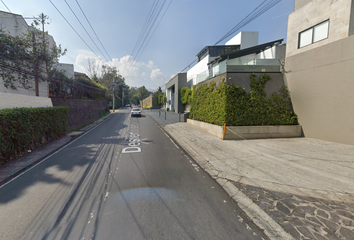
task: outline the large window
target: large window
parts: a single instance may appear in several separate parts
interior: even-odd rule
[[[322,40],[328,38],[329,22],[329,20],[327,20],[311,28],[304,31],[299,34],[299,43],[298,47],[301,48],[311,44]]]

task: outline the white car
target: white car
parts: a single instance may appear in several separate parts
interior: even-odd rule
[[[141,110],[138,108],[133,108],[131,112],[131,117],[137,116],[135,117],[141,117]]]

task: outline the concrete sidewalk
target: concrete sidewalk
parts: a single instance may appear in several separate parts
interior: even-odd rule
[[[198,164],[221,184],[230,195],[258,226],[262,228],[271,239],[354,239],[354,146],[347,145],[306,138],[265,139],[253,140],[235,140],[223,141],[187,123],[166,123],[152,111],[144,111],[158,122]]]

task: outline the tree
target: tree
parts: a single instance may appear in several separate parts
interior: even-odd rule
[[[134,104],[139,104],[140,102],[140,100],[142,100],[149,96],[150,94],[150,92],[144,87],[146,86],[143,86],[139,88],[135,87],[131,87],[128,92],[129,92],[129,98],[131,103]]]
[[[94,59],[90,58],[86,61],[88,61],[88,65],[84,67],[87,73],[91,80],[96,81],[94,82],[99,82],[99,69],[100,67]]]
[[[154,96],[158,97],[163,94],[161,87],[159,86],[156,92],[153,93],[153,97]]]
[[[143,87],[138,88],[138,92],[140,96],[140,100],[142,100],[148,97],[149,95],[150,97],[150,92],[144,87],[146,86],[141,86]]]
[[[67,49],[61,50],[61,45],[57,46],[54,44],[50,47],[48,32],[44,32],[44,25],[49,17],[41,13],[35,19],[26,33],[18,36],[12,36],[2,31],[0,34],[0,75],[3,79],[5,87],[15,89],[18,87],[28,89],[32,88],[31,83],[34,77],[36,88],[36,94],[38,97],[38,81],[50,81],[50,73],[54,69],[54,65],[58,62],[59,58],[65,54]],[[42,31],[38,28],[42,23]]]
[[[117,85],[114,90],[116,98],[117,103],[114,104],[118,107],[121,106],[123,102],[127,103],[129,100],[129,96],[128,92],[129,90],[129,86],[125,84],[125,78],[120,75],[119,72],[116,67],[112,67],[107,65],[102,65],[101,70],[101,74],[98,80],[99,83],[107,88],[112,90],[112,95],[113,93],[113,88],[111,85],[112,82],[115,82]],[[122,103],[122,101],[123,97],[124,99]]]

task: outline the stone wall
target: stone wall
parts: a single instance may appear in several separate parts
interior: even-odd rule
[[[53,106],[68,106],[69,108],[68,131],[82,126],[100,117],[100,113],[104,112],[107,107],[107,100],[103,100],[99,101],[95,100],[68,99],[64,98],[51,98]]]

